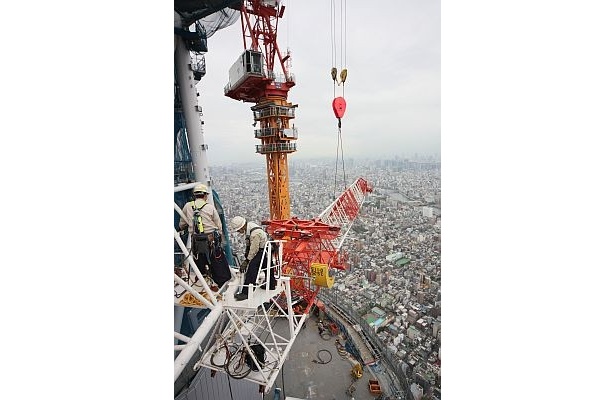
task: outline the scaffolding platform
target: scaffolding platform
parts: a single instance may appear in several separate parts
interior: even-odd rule
[[[228,286],[222,296],[223,305],[226,307],[236,309],[255,309],[264,303],[270,302],[280,294],[283,292],[283,285],[279,282],[274,290],[267,289],[263,289],[258,286],[249,288],[248,293],[248,298],[241,301],[236,300],[234,295],[241,290],[243,277],[240,275],[236,275],[232,280],[228,282]]]
[[[190,307],[211,309],[210,314],[190,337],[175,331],[175,338],[185,344],[177,343],[174,350],[180,351],[175,360],[175,380],[179,377],[185,367],[189,365],[197,351],[202,353],[193,367],[194,371],[202,367],[225,373],[234,378],[247,380],[259,384],[264,392],[269,392],[288,355],[298,333],[307,318],[307,314],[294,314],[293,303],[301,298],[294,299],[292,295],[290,277],[282,274],[282,244],[276,255],[272,256],[272,242],[266,242],[256,284],[248,286],[248,298],[239,302],[234,295],[243,288],[244,275],[231,268],[231,279],[218,288],[212,283],[210,278],[203,276],[198,269],[188,249],[175,231],[175,239],[186,260],[185,267],[176,269],[174,278],[175,284],[175,304]],[[270,271],[277,277],[275,289],[268,289],[269,282],[265,271]],[[230,356],[236,354],[236,359]]]
[[[290,306],[290,277],[281,277],[275,290],[256,288],[251,291],[248,299],[241,301],[234,300],[234,295],[240,287],[240,275],[228,283],[221,302],[227,320],[221,332],[215,327],[214,331],[216,339],[203,354],[197,365],[219,372],[228,373],[224,366],[228,356],[222,343],[234,349],[240,348],[249,350],[245,357],[250,357],[255,366],[257,358],[252,347],[260,345],[265,351],[264,363],[252,369],[243,379],[262,385],[266,393],[270,390],[287,357],[298,332],[307,318],[306,314],[294,314]],[[269,302],[267,306],[262,305]],[[284,291],[285,295],[280,296]]]

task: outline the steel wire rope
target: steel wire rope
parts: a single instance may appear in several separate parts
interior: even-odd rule
[[[285,399],[286,397],[285,386],[284,369],[284,363],[282,366],[282,389],[284,396]]]
[[[317,359],[312,360],[313,363],[320,364],[327,364],[332,361],[332,355],[330,351],[326,349],[322,349],[317,352]],[[329,359],[326,361],[323,360],[320,354],[323,352],[328,353],[329,355]]]
[[[341,153],[341,165],[343,177],[344,188],[339,192],[341,192],[347,188],[347,183],[346,179],[344,158],[343,151],[343,146],[341,126],[338,126],[337,144],[336,153],[335,174],[334,178],[333,199],[336,199],[337,180],[338,170],[338,165],[340,164],[339,159],[340,151]]]
[[[207,352],[211,345],[213,340],[216,335],[220,335],[221,337],[221,329],[222,321],[224,318],[224,313],[217,318],[217,319],[213,328],[213,330],[211,334],[209,334],[209,337],[205,346],[204,345],[204,349],[206,349],[201,356],[201,357],[198,362],[197,362],[193,368],[194,368],[199,364],[201,364]],[[213,357],[213,354],[215,351],[211,353]],[[200,345],[199,344],[199,349],[201,349]]]
[[[226,364],[230,358],[232,354],[234,354],[240,347],[234,343],[230,343],[226,342],[226,339],[219,334],[215,334],[218,336],[218,348],[214,350],[211,354],[210,363],[215,366],[221,368],[225,367]],[[215,361],[219,352],[224,351],[224,360],[220,363]]]
[[[292,24],[292,12],[289,12],[286,21],[286,32],[287,50],[289,53],[291,46],[291,40],[290,27]],[[292,8],[289,1],[287,0],[287,8]]]
[[[336,65],[337,61],[336,60],[336,51],[335,28],[335,0],[331,0],[330,4],[331,4],[331,34],[332,68],[332,75],[334,70],[337,75]],[[336,76],[332,76],[333,78],[333,93],[335,98],[336,88]]]
[[[346,67],[347,51],[345,47],[346,41],[347,24],[346,11],[346,0],[340,1],[340,12],[339,16],[340,20],[340,47],[340,61],[343,64],[341,73],[342,79],[342,97],[344,96]],[[340,152],[341,154],[341,164],[344,188],[340,192],[347,189],[347,184],[345,170],[345,165],[343,153],[343,144],[341,126],[341,118],[338,118],[337,146],[336,151],[336,158],[334,182],[333,193],[333,200],[337,199],[336,198],[338,167],[340,163]],[[333,74],[337,74],[337,42],[336,33],[337,27],[336,25],[335,0],[331,0],[331,31],[332,53],[332,60],[333,66],[332,70],[333,84],[334,88],[332,97],[336,98],[336,82],[338,86],[337,77]]]
[[[241,346],[232,354],[230,356],[224,367],[228,375],[235,379],[242,379],[246,377],[251,372],[251,368],[248,364],[247,357],[251,357],[250,356],[248,348],[244,345]]]
[[[343,17],[343,33],[342,37],[343,43],[342,49],[340,55],[342,59],[342,73],[348,69],[346,69],[347,63],[347,12],[346,14],[347,7],[346,0],[343,0],[342,4],[343,8],[342,14],[340,18],[341,21]],[[345,85],[344,86],[345,76],[342,85],[342,97],[344,97],[344,93]]]
[[[224,366],[225,369],[228,375],[235,379],[242,379],[249,375],[252,369],[247,360],[248,358],[252,358],[251,351],[252,330],[249,330],[249,335],[246,341],[248,345],[242,343],[238,345],[237,349],[229,356]],[[246,322],[247,322],[255,316],[253,315],[248,318]]]
[[[267,335],[262,339],[261,340],[264,344],[273,331],[278,321],[275,317],[274,321],[271,327],[271,331],[268,331]],[[266,309],[264,305],[260,305],[263,309],[264,313],[268,313],[270,311]],[[255,321],[256,325],[260,325],[260,321]],[[272,362],[265,362],[264,365],[268,365]],[[261,319],[261,320],[265,319],[265,318],[264,314]],[[269,309],[273,306],[271,303]],[[279,362],[275,361],[273,361],[277,364]]]
[[[269,337],[274,328],[277,323],[278,322],[276,318],[274,318],[274,321],[271,327],[271,331],[268,332],[264,339],[261,340],[264,342],[269,338]],[[265,308],[264,304],[260,305],[262,306],[264,313],[268,313],[270,311],[266,309]],[[274,305],[270,303],[269,309]],[[261,317],[264,319],[265,317],[266,316]],[[274,301],[275,303],[275,300]],[[260,325],[260,322],[259,323]]]
[[[227,373],[227,379],[229,387],[229,391],[231,396],[231,400],[233,400],[233,394],[232,387],[230,381],[230,377]]]
[[[244,368],[247,364],[246,360],[249,356],[251,358],[250,351],[244,344],[236,345],[235,343],[236,348],[228,357],[224,365],[227,375],[229,375],[235,379],[242,379],[249,375],[251,368],[244,370]],[[253,320],[256,325],[261,325],[262,320],[266,317],[253,314],[245,321],[247,322]],[[256,333],[250,330],[250,336],[247,340],[250,348],[252,343],[251,335]],[[270,335],[269,332],[266,337],[260,341],[264,343]],[[272,327],[272,331],[277,323],[275,319]],[[268,311],[262,305],[263,310],[266,312]],[[265,362],[263,366],[271,364]],[[229,347],[235,345],[230,343]]]

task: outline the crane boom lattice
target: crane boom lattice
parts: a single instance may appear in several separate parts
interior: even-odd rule
[[[320,288],[312,283],[312,273],[311,268],[314,263],[324,264],[331,268],[347,270],[347,256],[341,249],[343,242],[359,212],[367,193],[373,190],[365,179],[359,178],[348,188],[316,218],[306,220],[297,218],[264,221],[263,225],[267,225],[267,232],[276,239],[286,239],[283,262],[284,266],[284,274],[291,277],[291,286],[292,290],[299,293],[307,303],[306,310],[309,310]]]

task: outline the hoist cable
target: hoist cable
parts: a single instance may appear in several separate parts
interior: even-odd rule
[[[331,33],[331,49],[332,53],[331,54],[332,68],[333,88],[334,97],[335,97],[337,69],[336,68],[336,51],[335,28],[335,1],[331,0],[331,22],[330,20],[331,26],[330,25]]]
[[[346,0],[344,0],[344,15],[343,13],[344,21],[344,54],[343,67],[346,68],[347,64],[347,13],[347,9]]]
[[[344,39],[343,34],[344,24],[343,19],[344,21],[344,0],[340,0],[339,23],[339,39],[340,63],[343,63],[344,55],[344,48],[343,43]]]
[[[341,162],[344,190],[347,188],[344,159],[343,152],[343,145],[341,128],[338,128],[338,139],[336,151],[335,175],[334,182],[333,195],[333,199],[337,198],[336,193],[337,187],[338,165],[340,164],[339,160],[341,151]]]
[[[332,199],[335,200],[336,199],[337,179],[338,160],[339,154],[339,135],[338,137],[338,144],[336,148],[336,160],[335,165],[334,184],[333,188]]]
[[[342,72],[346,71],[346,69],[347,63],[346,65],[347,57],[347,15],[346,11],[347,9],[346,0],[343,0],[344,9],[343,10],[343,16],[344,20],[343,27],[344,32],[343,33],[343,59]],[[342,83],[342,98],[344,95],[344,83]],[[344,75],[343,81],[345,81],[345,77]]]
[[[232,400],[233,400],[233,393],[232,388],[230,382],[230,378],[228,374],[227,373],[227,377],[229,388],[231,399]]]
[[[284,363],[282,366],[282,389],[284,396],[285,399],[286,397],[285,387],[284,370]]]
[[[339,145],[341,152],[341,162],[343,175],[344,191],[347,187],[346,177],[345,170],[344,156],[343,147],[341,126],[338,130],[339,141]]]
[[[333,93],[334,99],[336,96],[336,86],[342,85],[342,98],[344,95],[344,85],[347,73],[346,66],[347,53],[346,46],[347,27],[346,9],[347,7],[346,0],[340,0],[339,21],[337,21],[336,7],[335,0],[331,0],[331,32],[332,54],[332,67],[331,72],[334,88]],[[337,181],[338,169],[340,162],[340,152],[341,154],[341,163],[344,191],[347,187],[343,151],[343,145],[341,127],[341,118],[338,118],[338,128],[335,171],[333,193],[333,199],[336,199]],[[340,70],[340,80],[337,79],[337,61],[338,41],[339,39],[340,62],[342,63]],[[339,38],[337,35],[338,24],[339,22]]]
[[[288,16],[286,18],[286,35],[287,49],[287,53],[290,48],[290,46],[291,42],[289,28],[291,24],[291,19],[292,13],[287,13]]]

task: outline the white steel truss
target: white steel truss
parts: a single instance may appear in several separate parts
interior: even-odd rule
[[[265,392],[270,391],[300,329],[307,318],[306,314],[294,314],[293,309],[293,300],[291,296],[290,277],[282,275],[283,241],[279,241],[267,242],[259,267],[259,279],[255,285],[248,285],[248,298],[242,301],[235,299],[234,295],[243,288],[243,275],[231,267],[232,279],[215,293],[210,288],[208,278],[203,277],[196,266],[189,249],[184,244],[179,234],[175,231],[175,239],[184,255],[189,273],[182,276],[175,274],[175,301],[177,305],[200,308],[211,308],[210,313],[190,338],[175,331],[175,338],[182,343],[174,345],[175,350],[180,352],[175,361],[175,379],[177,379],[197,351],[202,351],[201,359],[192,367],[196,369],[206,367],[216,371],[227,372],[224,367],[226,355],[220,352],[216,353],[223,341],[235,348],[246,349],[245,358],[250,357],[255,367],[243,378],[262,386]],[[253,349],[253,345],[261,345],[265,351],[265,359],[263,364],[258,363]],[[270,269],[278,280],[275,289],[270,289],[270,275],[265,272]],[[278,247],[277,254],[273,254],[271,245],[276,242]],[[190,296],[191,304],[187,305],[186,299]],[[204,340],[209,335],[210,340],[205,345]]]
[[[340,227],[341,234],[330,241],[336,250],[340,250],[347,235],[351,228],[366,197],[366,193],[360,187],[366,184],[360,177],[349,187],[317,217],[322,221],[327,224]]]
[[[261,385],[265,393],[269,392],[288,355],[296,337],[307,317],[305,314],[294,314],[292,306],[290,283],[290,277],[280,277],[278,284],[283,290],[276,290],[277,294],[268,302],[263,303],[258,298],[266,299],[265,291],[257,288],[252,299],[261,303],[253,309],[251,303],[244,305],[233,304],[224,306],[224,312],[226,323],[216,329],[211,337],[213,343],[208,343],[202,357],[194,368],[204,367],[217,371],[227,373],[233,378],[226,364],[230,361],[231,354],[221,350],[223,346],[235,345],[234,349],[245,350],[244,359],[250,358],[254,367],[242,378]],[[261,345],[265,355],[262,363],[259,362],[253,347]]]

